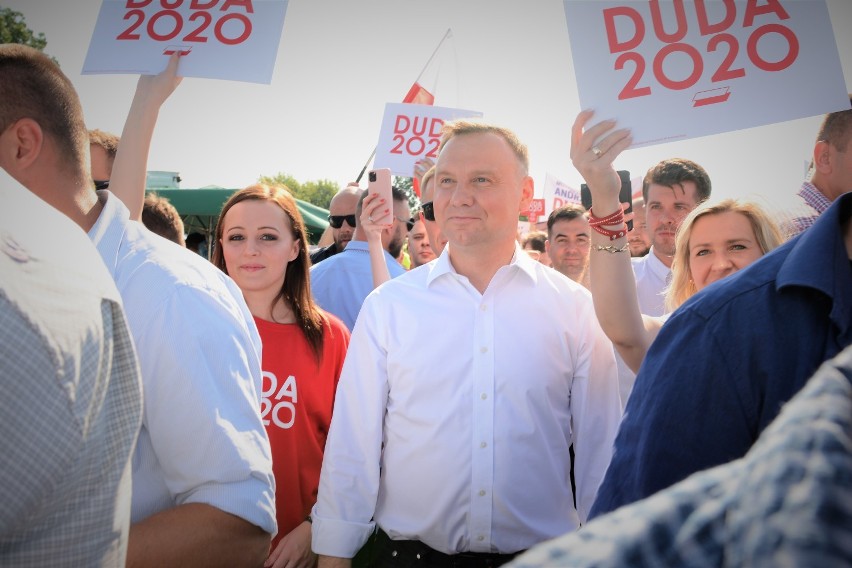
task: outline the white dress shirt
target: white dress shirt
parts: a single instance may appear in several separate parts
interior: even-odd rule
[[[650,316],[661,316],[666,312],[665,305],[665,291],[668,286],[671,270],[655,255],[653,247],[645,256],[631,259],[635,278],[638,301],[641,313]]]
[[[533,260],[517,246],[512,263],[499,269],[483,295],[453,269],[446,249],[440,258],[382,285],[366,299],[355,327],[341,377],[314,510],[313,549],[320,554],[351,558],[370,534],[374,521],[394,539],[417,539],[442,552],[513,552],[576,529],[588,512],[611,457],[611,449],[621,414],[613,349],[596,320],[589,292],[563,275]],[[572,503],[569,446],[574,443],[578,511]]]
[[[122,297],[140,362],[144,391],[143,423],[133,460],[132,522],[137,522],[157,512],[185,503],[205,503],[249,521],[271,534],[275,534],[274,483],[269,442],[259,412],[261,390],[260,341],[256,326],[238,287],[232,280],[205,259],[147,230],[141,223],[130,221],[126,207],[108,191],[98,192],[104,208],[89,234],[114,278]]]

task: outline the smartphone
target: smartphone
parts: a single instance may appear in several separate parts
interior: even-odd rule
[[[632,183],[630,177],[630,172],[625,170],[619,170],[618,173],[621,180],[621,186],[619,196],[619,201],[628,205],[625,210],[625,214],[632,213]],[[581,199],[583,207],[588,211],[592,206],[592,199],[590,191],[587,184],[581,184]],[[633,221],[631,220],[626,223],[628,231],[633,230]]]
[[[381,169],[370,170],[368,176],[368,192],[377,194],[384,199],[389,210],[388,214],[379,219],[374,219],[374,221],[380,224],[390,224],[394,221],[392,213],[393,209],[391,176],[391,172],[389,168],[379,168]]]

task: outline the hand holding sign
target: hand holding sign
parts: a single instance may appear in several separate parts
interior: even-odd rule
[[[187,57],[182,67],[183,75],[270,83],[288,0],[104,0],[84,65],[83,73],[127,73],[156,74],[166,65],[163,56],[178,53]]]
[[[632,130],[635,146],[644,145],[718,133],[821,114],[848,107],[848,97],[825,0],[739,0],[686,2],[682,0],[563,0],[582,107],[595,109],[599,118],[613,118]]]

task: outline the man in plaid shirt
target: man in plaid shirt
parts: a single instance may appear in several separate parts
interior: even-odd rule
[[[782,230],[786,237],[791,238],[813,225],[814,221],[826,210],[835,199],[845,192],[852,191],[852,125],[852,108],[846,110],[830,113],[825,116],[817,136],[810,170],[811,174],[810,179],[803,182],[801,189],[797,194],[797,206],[781,220]],[[850,95],[850,107],[852,107],[852,95]]]

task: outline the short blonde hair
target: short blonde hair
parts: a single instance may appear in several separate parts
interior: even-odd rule
[[[445,123],[442,129],[442,135],[439,147],[439,153],[450,139],[456,136],[467,134],[488,133],[496,134],[504,139],[508,144],[518,159],[523,168],[523,175],[527,175],[529,168],[529,158],[527,146],[520,141],[514,132],[506,128],[483,122],[460,119]]]
[[[433,178],[435,174],[435,166],[432,166],[422,177],[419,183],[420,184],[421,198],[428,184],[433,181],[432,177]]]
[[[689,242],[695,222],[701,217],[729,212],[740,213],[748,219],[763,254],[767,253],[780,245],[783,241],[779,228],[762,207],[755,202],[726,199],[715,203],[704,202],[690,212],[684,220],[677,232],[675,246],[675,255],[672,264],[672,281],[666,292],[665,303],[668,311],[674,311],[688,299],[697,292],[689,267]]]

